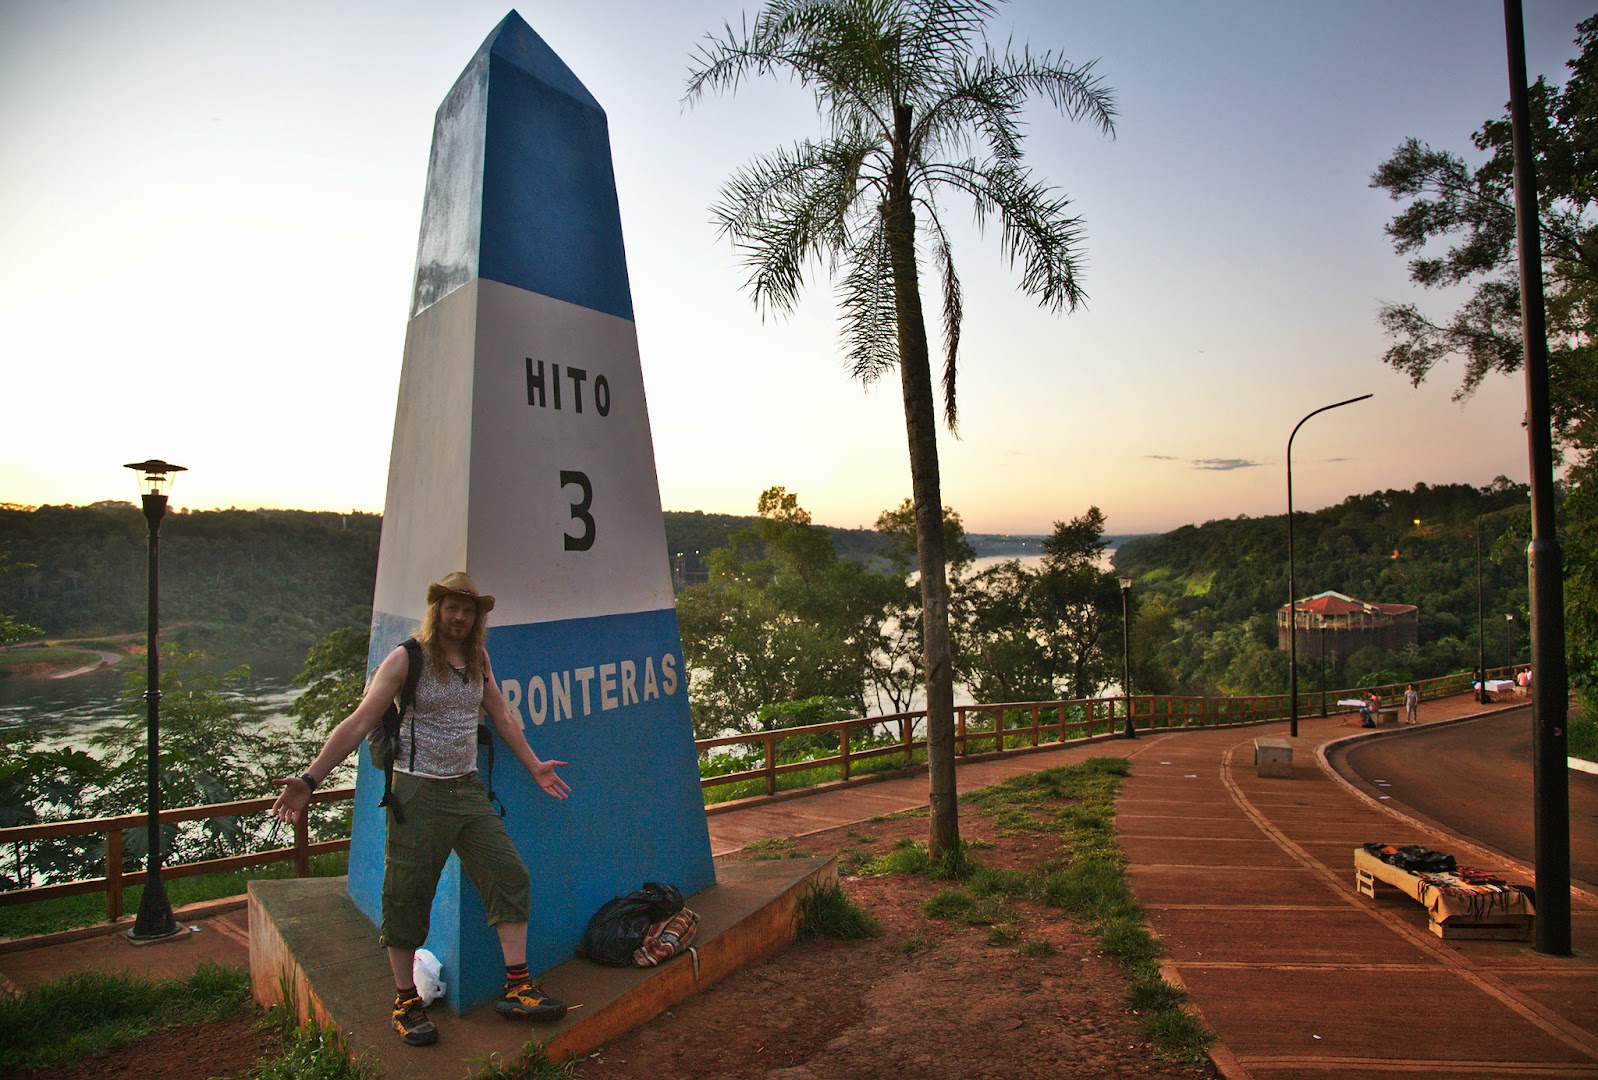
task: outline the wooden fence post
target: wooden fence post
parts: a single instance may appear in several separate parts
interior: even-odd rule
[[[107,922],[116,922],[123,915],[122,869],[122,831],[118,829],[110,829],[105,834],[107,896],[106,900]]]
[[[296,878],[308,878],[310,874],[310,858],[308,850],[309,841],[308,832],[309,807],[305,812],[299,815],[294,824],[295,872]]]

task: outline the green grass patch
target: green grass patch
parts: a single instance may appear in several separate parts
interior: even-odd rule
[[[806,858],[810,856],[809,852],[798,847],[793,840],[781,838],[769,838],[753,841],[745,846],[744,851],[752,856],[755,861]]]
[[[1567,728],[1567,752],[1569,756],[1593,762],[1598,762],[1598,722],[1589,710],[1575,709],[1570,712]]]
[[[845,894],[837,882],[812,886],[801,898],[796,910],[797,926],[797,937],[803,941],[826,938],[856,940],[872,936],[878,931],[878,923]]]
[[[1015,914],[1003,896],[976,896],[965,887],[954,886],[935,893],[923,903],[922,910],[928,917],[957,921],[976,926],[992,926],[996,924],[1014,922]]]
[[[497,1055],[490,1055],[484,1058],[472,1059],[473,1070],[467,1080],[559,1080],[573,1075],[576,1058],[559,1065],[549,1060],[541,1044],[530,1041],[519,1056],[508,1063],[501,1061]]]
[[[918,953],[929,951],[937,947],[937,941],[915,936],[906,939],[895,946],[896,950],[906,955],[914,955]]]
[[[94,652],[66,647],[44,646],[0,650],[0,677],[14,674],[41,676],[67,671],[99,663],[100,657]]]
[[[1203,1022],[1178,1007],[1148,1014],[1140,1019],[1140,1026],[1145,1036],[1155,1043],[1159,1053],[1174,1060],[1197,1063],[1207,1060],[1207,1049],[1215,1037]]]
[[[1137,980],[1131,985],[1123,999],[1124,1006],[1130,1011],[1138,1013],[1167,1011],[1179,1008],[1188,996],[1185,991],[1157,977]]]
[[[1134,915],[1118,915],[1101,921],[1097,928],[1101,949],[1105,954],[1127,965],[1157,959],[1163,950],[1147,929],[1140,914]]]
[[[892,851],[868,863],[868,871],[875,874],[922,874],[928,871],[930,863],[925,845],[911,839],[900,839]]]
[[[1004,922],[995,924],[989,929],[988,942],[993,945],[1000,946],[1012,945],[1020,940],[1021,933],[1019,927],[1014,923]]]
[[[1031,958],[1042,958],[1056,955],[1059,949],[1050,942],[1042,939],[1029,939],[1018,944],[1015,950],[1018,955]]]
[[[63,1066],[128,1044],[152,1031],[175,1024],[211,1021],[234,1015],[249,1007],[249,973],[243,968],[201,963],[191,975],[181,979],[140,980],[119,972],[94,970],[67,974],[8,999],[0,999],[0,1073],[50,1066]]]
[[[0,937],[23,937],[91,926],[105,922],[105,894],[96,893],[51,898],[14,906],[0,907]],[[294,876],[294,863],[287,861],[221,873],[162,879],[173,908],[194,903],[242,895],[249,880],[290,878]],[[331,852],[311,857],[312,877],[340,876],[347,873],[348,852]],[[124,912],[137,912],[142,898],[142,884],[123,889]]]

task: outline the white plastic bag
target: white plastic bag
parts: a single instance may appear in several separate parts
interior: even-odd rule
[[[446,986],[440,979],[442,968],[441,963],[435,955],[426,949],[418,949],[415,954],[413,965],[413,978],[418,993],[424,1003],[430,1005],[445,993]]]

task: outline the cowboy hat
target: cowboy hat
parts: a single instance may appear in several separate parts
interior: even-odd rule
[[[475,585],[466,573],[457,571],[449,574],[443,578],[441,582],[430,583],[427,594],[427,602],[430,606],[436,603],[445,595],[459,595],[468,597],[474,600],[480,614],[485,614],[495,607],[495,596],[481,594]]]

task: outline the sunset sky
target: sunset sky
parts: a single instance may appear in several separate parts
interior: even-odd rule
[[[1120,120],[1113,139],[1039,109],[1029,113],[1028,160],[1084,217],[1087,309],[1055,317],[1021,294],[993,236],[966,229],[954,251],[965,285],[960,438],[941,436],[945,499],[975,532],[1039,532],[1098,504],[1115,534],[1285,510],[1284,451],[1289,431],[1311,409],[1368,392],[1373,399],[1310,421],[1294,443],[1295,502],[1306,510],[1379,488],[1527,477],[1521,380],[1496,377],[1467,403],[1454,402],[1458,365],[1417,390],[1383,365],[1378,303],[1413,298],[1444,313],[1450,296],[1417,296],[1382,230],[1397,206],[1367,184],[1372,170],[1408,135],[1471,155],[1469,136],[1508,99],[1502,8],[1498,0],[1121,2],[1018,1],[1000,10],[989,37],[1091,61],[1114,91]],[[478,46],[509,9],[503,0],[225,3],[178,0],[15,0],[0,6],[0,355],[7,391],[0,451],[0,503],[75,504],[136,497],[125,463],[153,456],[186,465],[173,505],[381,510],[434,109]],[[783,484],[824,524],[867,525],[909,493],[898,381],[862,388],[842,366],[829,284],[818,277],[796,318],[764,322],[744,293],[734,252],[716,236],[707,211],[725,177],[753,155],[817,133],[814,105],[798,87],[770,81],[684,109],[681,98],[690,56],[705,34],[756,9],[724,0],[535,2],[517,8],[607,109],[664,507],[750,514],[763,487]],[[1562,84],[1577,22],[1594,13],[1591,0],[1527,3],[1528,67]],[[947,216],[967,223],[969,211],[951,199]]]

